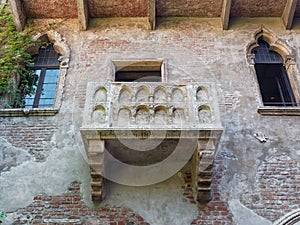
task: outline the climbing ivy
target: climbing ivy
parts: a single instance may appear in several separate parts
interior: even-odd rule
[[[23,31],[17,31],[13,21],[13,17],[8,5],[6,3],[1,10],[0,8],[0,98],[10,97],[11,100],[6,103],[7,104],[1,107],[21,107],[24,105],[22,96],[34,93],[33,82],[29,82],[34,80],[34,72],[28,69],[27,69],[26,65],[32,65],[33,63],[32,58],[30,54],[26,52],[27,49],[35,45],[36,41],[32,37],[33,33],[32,29],[28,28]],[[16,77],[19,77],[20,82],[16,81]]]
[[[6,216],[6,214],[5,213],[0,211],[0,225],[2,222],[1,218],[5,218]]]

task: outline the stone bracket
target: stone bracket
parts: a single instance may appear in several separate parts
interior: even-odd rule
[[[103,184],[104,179],[101,175],[103,171],[104,163],[104,141],[103,141],[99,139],[91,139],[87,141],[87,154],[89,161],[91,177],[92,198],[93,201],[98,202],[102,201],[104,198],[104,191]]]
[[[210,138],[206,139],[198,140],[197,148],[195,152],[194,159],[194,165],[192,169],[193,187],[195,200],[200,203],[208,203],[211,199],[211,187],[213,171],[214,156],[218,146],[219,139],[211,139]],[[221,136],[221,130],[217,135]]]

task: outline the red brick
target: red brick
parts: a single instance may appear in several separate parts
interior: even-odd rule
[[[144,221],[144,219],[143,218],[139,216],[138,218],[137,216],[138,221]]]

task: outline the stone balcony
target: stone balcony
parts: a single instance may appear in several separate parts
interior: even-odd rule
[[[104,198],[105,188],[105,178],[123,184],[137,186],[148,185],[162,181],[172,176],[189,162],[192,164],[191,169],[193,188],[195,199],[202,203],[210,200],[210,188],[214,155],[218,145],[222,131],[215,89],[213,83],[193,83],[181,85],[169,83],[151,82],[117,82],[113,83],[88,83],[83,123],[81,133],[90,163],[92,182],[92,199],[99,202]]]

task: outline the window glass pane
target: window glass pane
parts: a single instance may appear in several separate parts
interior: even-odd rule
[[[42,91],[42,95],[41,93],[39,104],[39,108],[42,108],[53,107],[54,101],[55,103],[56,90],[58,77],[59,73],[59,69],[52,69],[50,70],[46,70],[45,72],[45,76]]]
[[[50,106],[54,104],[54,99],[45,99],[45,101],[44,101],[46,105],[50,105]]]
[[[32,108],[33,106],[34,101],[39,80],[41,74],[41,70],[35,70],[36,77],[35,77],[33,81],[30,82],[34,82],[33,88],[34,92],[33,94],[26,94],[24,98],[25,104],[25,108]]]
[[[40,106],[44,105],[45,103],[45,99],[41,98],[40,99],[39,104],[39,108],[42,108]]]
[[[43,89],[43,95],[45,92],[54,91],[56,90],[56,83],[52,84],[54,83],[50,83],[46,84],[44,82]]]
[[[49,108],[53,107],[54,101],[54,99],[40,99],[39,108]]]
[[[41,98],[54,98],[56,94],[56,92],[54,91],[43,91]]]
[[[25,108],[32,108],[34,100],[34,98],[27,98],[23,99],[25,100]]]
[[[59,73],[59,69],[54,69],[52,70],[47,70],[46,73],[44,81],[44,83],[56,83],[58,78]]]

